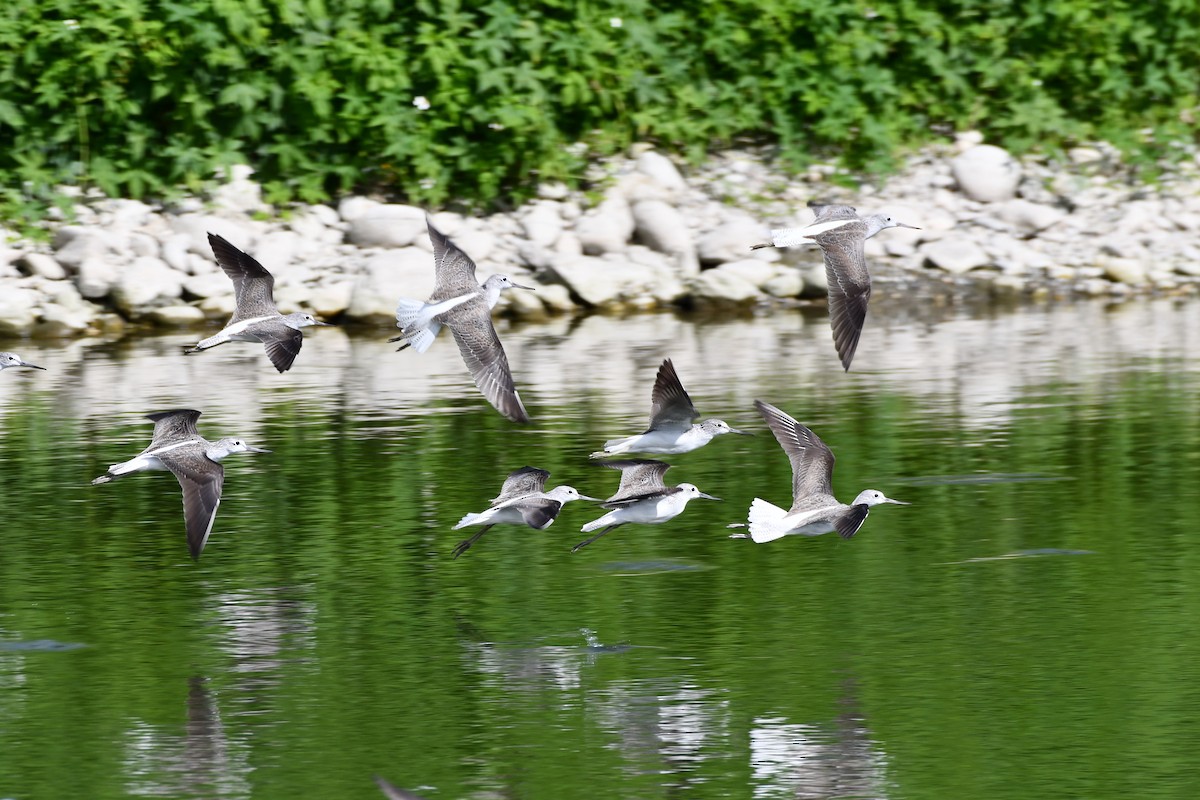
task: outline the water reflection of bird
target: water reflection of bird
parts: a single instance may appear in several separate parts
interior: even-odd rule
[[[667,521],[682,513],[690,500],[697,498],[716,500],[721,499],[702,492],[693,484],[684,483],[671,487],[664,485],[663,476],[670,467],[666,462],[644,459],[605,462],[604,466],[622,471],[618,492],[601,505],[612,510],[603,516],[584,525],[581,530],[587,532],[599,530],[597,534],[578,544],[571,551],[575,552],[620,526],[628,523],[659,524]]]
[[[375,776],[374,779],[376,783],[385,796],[391,800],[423,800],[422,797],[414,793],[398,788],[380,776]]]
[[[45,367],[38,366],[25,361],[18,354],[10,352],[0,352],[0,371],[10,368],[16,368],[21,367],[41,370],[45,370]]]
[[[268,357],[279,373],[289,369],[300,351],[304,338],[301,329],[310,326],[328,326],[308,313],[297,312],[286,315],[280,313],[273,298],[274,278],[259,262],[218,235],[209,233],[208,238],[218,264],[234,283],[236,309],[226,327],[216,334],[201,341],[186,352],[195,353],[232,341],[250,341],[264,344]]]
[[[734,429],[721,419],[708,419],[698,424],[693,424],[699,415],[690,397],[684,388],[670,358],[661,363],[652,392],[652,405],[648,429],[642,434],[606,441],[602,452],[592,453],[593,458],[632,452],[673,454],[688,452],[704,446],[717,436],[730,433],[747,435],[742,431]]]
[[[481,530],[469,538],[458,543],[453,552],[455,559],[468,549],[493,526],[499,524],[522,524],[538,530],[544,530],[553,523],[565,503],[577,500],[599,500],[581,494],[571,486],[558,486],[548,492],[544,491],[546,481],[550,475],[548,471],[527,466],[511,472],[505,481],[499,495],[491,501],[491,508],[479,513],[467,513],[454,527],[454,531],[469,526],[483,526]]]
[[[227,437],[214,442],[207,441],[197,432],[196,423],[201,412],[187,409],[152,414],[147,416],[155,425],[150,445],[133,459],[109,466],[107,473],[93,480],[92,484],[103,484],[132,473],[149,470],[169,470],[175,475],[183,491],[184,512],[189,550],[194,560],[198,559],[211,532],[223,490],[224,470],[219,461],[236,452],[267,453],[271,451],[250,446],[240,439]]]
[[[865,263],[865,241],[883,230],[894,227],[915,228],[884,214],[875,214],[860,218],[853,207],[842,205],[813,205],[816,216],[812,224],[807,226],[772,230],[772,242],[753,245],[752,249],[767,247],[786,247],[804,243],[815,243],[821,248],[826,268],[830,319],[836,348],[844,368],[848,370],[855,353],[864,324],[871,292],[871,279]]]
[[[396,318],[403,334],[388,341],[404,341],[399,350],[411,345],[418,353],[427,350],[443,325],[452,331],[465,362],[482,394],[504,416],[515,422],[530,422],[529,417],[515,387],[508,361],[491,318],[491,309],[496,305],[503,290],[509,288],[532,288],[516,284],[504,275],[492,275],[481,285],[476,281],[476,264],[447,237],[428,222],[428,231],[434,249],[435,267],[435,289],[427,303],[404,298],[399,301]]]
[[[759,498],[754,498],[749,511],[749,536],[757,543],[769,542],[789,534],[819,535],[836,530],[843,538],[851,538],[865,521],[871,506],[884,503],[907,504],[887,497],[877,490],[863,490],[850,505],[840,503],[832,494],[831,481],[835,458],[831,450],[814,432],[774,406],[756,399],[755,404],[790,460],[792,468],[794,501],[790,510],[786,511]],[[744,538],[744,534],[735,534],[734,538]]]

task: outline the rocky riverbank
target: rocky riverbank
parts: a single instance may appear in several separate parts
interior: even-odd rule
[[[769,229],[811,221],[807,200],[847,202],[865,213],[885,211],[921,230],[892,229],[867,242],[870,266],[890,293],[908,282],[941,283],[949,296],[974,289],[1020,296],[1195,293],[1200,284],[1200,160],[1182,160],[1155,186],[1131,186],[1115,150],[1102,146],[1073,149],[1061,164],[1033,157],[1020,160],[965,133],[955,145],[924,151],[882,185],[850,183],[834,166],[816,166],[800,177],[786,177],[753,152],[727,152],[696,168],[683,168],[649,147],[595,166],[590,194],[545,184],[538,199],[513,212],[477,218],[439,211],[431,219],[477,261],[481,279],[494,272],[514,273],[537,292],[505,292],[501,311],[523,317],[580,311],[786,304],[824,298],[824,271],[816,248],[750,250],[750,244],[769,240]],[[209,197],[157,205],[81,194],[71,212],[48,226],[49,242],[39,243],[9,233],[0,239],[0,334],[63,337],[122,329],[130,324],[187,326],[225,320],[233,309],[232,285],[214,262],[205,233],[217,232],[261,261],[276,276],[276,298],[282,311],[309,310],[327,319],[390,325],[398,296],[427,297],[434,281],[424,209],[361,197],[345,197],[339,204],[270,208],[247,170],[237,171]]]

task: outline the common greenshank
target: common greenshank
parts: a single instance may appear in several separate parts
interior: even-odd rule
[[[748,433],[733,428],[721,419],[708,419],[698,424],[692,424],[699,416],[690,397],[684,388],[670,359],[665,359],[660,366],[652,392],[652,404],[649,427],[644,433],[628,437],[606,441],[603,451],[592,453],[591,457],[596,458],[632,452],[672,454],[689,452],[705,445],[717,436],[730,433],[748,435]]]
[[[46,368],[26,362],[18,354],[10,352],[0,352],[0,371],[10,368],[23,367],[44,370]]]
[[[581,494],[573,487],[564,485],[556,487],[548,492],[543,490],[550,473],[545,470],[527,466],[511,472],[504,483],[500,494],[491,501],[491,507],[483,512],[466,514],[452,529],[456,530],[469,526],[484,526],[477,533],[456,545],[453,552],[455,559],[467,550],[493,526],[499,524],[523,524],[538,530],[544,530],[552,524],[565,503],[577,500],[599,500]]]
[[[93,484],[103,484],[132,473],[149,470],[168,470],[176,476],[183,491],[184,516],[189,548],[193,559],[198,559],[211,532],[222,494],[224,470],[219,462],[230,454],[243,452],[266,453],[271,451],[250,446],[239,438],[223,438],[213,443],[205,439],[197,431],[196,424],[201,412],[189,408],[151,414],[145,417],[155,423],[151,444],[133,459],[109,466],[107,473],[93,480]]]
[[[860,218],[853,207],[842,205],[811,205],[817,216],[809,226],[772,230],[772,242],[753,245],[751,249],[767,247],[786,247],[804,243],[815,243],[822,249],[826,271],[830,318],[835,346],[844,369],[848,371],[860,338],[871,293],[871,278],[866,266],[864,248],[865,241],[885,229],[896,227],[917,229],[884,214],[875,214]]]
[[[403,333],[388,342],[403,341],[398,351],[410,346],[418,352],[426,352],[443,325],[450,329],[476,385],[488,401],[503,415],[514,422],[529,422],[530,418],[515,387],[508,361],[491,319],[491,309],[496,305],[503,290],[509,288],[532,289],[512,282],[506,275],[492,275],[481,286],[475,277],[476,264],[427,219],[428,232],[434,249],[435,267],[435,289],[428,302],[402,298],[397,307],[397,324]]]
[[[748,516],[749,537],[756,543],[769,542],[790,534],[816,536],[836,530],[844,538],[851,538],[865,521],[871,506],[886,503],[908,505],[903,502],[888,498],[878,491],[870,489],[860,492],[851,505],[841,503],[832,495],[831,480],[835,459],[831,450],[814,432],[774,406],[756,399],[755,405],[790,460],[793,474],[793,505],[787,511],[758,498],[753,499]],[[734,534],[731,538],[745,538],[745,534]]]
[[[622,474],[618,491],[601,505],[614,510],[580,528],[582,532],[601,531],[595,535],[571,548],[575,552],[598,539],[615,528],[628,523],[657,524],[665,522],[682,513],[690,500],[697,498],[716,500],[721,499],[702,492],[693,484],[683,483],[673,487],[666,486],[662,476],[671,466],[664,462],[646,459],[603,462],[603,466],[620,470]]]
[[[285,315],[280,313],[273,299],[274,278],[259,262],[218,235],[208,232],[208,239],[218,263],[234,284],[236,308],[234,314],[223,330],[201,341],[185,352],[195,353],[232,341],[249,341],[263,343],[268,356],[279,373],[289,370],[301,349],[303,340],[302,328],[310,326],[329,326],[308,313],[296,312]]]

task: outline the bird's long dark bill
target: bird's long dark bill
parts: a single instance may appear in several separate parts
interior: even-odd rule
[[[25,362],[22,362],[19,366],[37,369],[45,371],[46,368],[36,365]]]
[[[532,291],[536,291],[536,288],[534,287],[519,284],[510,281],[511,285],[515,288],[525,289]]]
[[[247,446],[247,451],[253,453],[271,453],[272,451],[268,449],[259,448]]]
[[[704,493],[698,493],[698,497],[711,500],[717,501],[721,501],[721,498],[717,497]]]
[[[730,428],[730,432],[735,434],[752,436],[756,435],[753,432]]]
[[[904,505],[908,505],[912,503],[902,501],[895,500],[889,498],[887,501],[888,503]]]

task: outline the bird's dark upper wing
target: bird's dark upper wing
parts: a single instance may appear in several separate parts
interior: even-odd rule
[[[848,539],[852,537],[862,525],[865,521],[869,512],[869,506],[863,504],[851,506],[849,511],[834,521],[834,527],[842,538]]]
[[[562,503],[552,499],[527,499],[519,502],[517,507],[524,521],[529,527],[541,530],[549,526],[555,519],[562,507]]]
[[[273,298],[274,279],[272,275],[256,260],[218,235],[208,232],[208,238],[218,264],[234,283],[236,308],[230,324],[246,319],[279,314]]]
[[[866,224],[859,220],[812,237],[822,249],[826,270],[831,325],[836,348],[844,368],[848,370],[856,350],[864,323],[871,292],[871,279],[865,264],[864,245],[867,231]]]
[[[177,478],[182,488],[186,531],[190,553],[194,559],[198,559],[210,535],[221,498],[224,473],[222,465],[207,458],[201,447],[189,447],[163,454],[159,458]]]
[[[479,390],[498,411],[513,422],[528,423],[530,419],[516,390],[507,358],[491,320],[490,310],[481,296],[446,312],[441,318],[442,324],[451,329],[457,342],[462,356]]]
[[[260,339],[264,345],[268,356],[279,373],[289,370],[300,351],[303,343],[303,331],[288,326],[281,321],[269,324],[269,330],[260,333]],[[263,324],[255,325],[256,330]]]
[[[694,420],[699,416],[690,397],[682,385],[671,360],[665,359],[657,374],[652,394],[652,404],[649,429],[674,428],[689,428]]]
[[[624,505],[653,496],[669,493],[668,487],[664,485],[663,476],[671,466],[665,462],[649,459],[631,459],[603,462],[603,467],[620,470],[622,474],[618,491],[601,505],[608,507]]]

